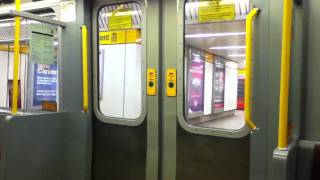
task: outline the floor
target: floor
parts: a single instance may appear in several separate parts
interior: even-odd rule
[[[244,115],[244,111],[240,110],[236,110],[234,115],[221,118],[209,121],[199,124],[198,125],[202,127],[206,127],[222,129],[235,130],[241,129],[245,124]]]

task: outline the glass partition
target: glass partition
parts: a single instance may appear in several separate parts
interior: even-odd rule
[[[53,26],[48,24],[21,18],[20,49],[18,81],[19,87],[18,107],[21,112],[31,111],[58,111],[60,106],[59,95],[59,71],[60,53],[59,38],[60,27]],[[15,26],[13,18],[0,18],[0,100],[0,108],[3,111],[9,111],[12,106],[13,66],[14,58],[13,60],[14,48],[13,44],[14,36],[14,28]],[[40,15],[51,18],[56,18],[55,13],[51,12]]]

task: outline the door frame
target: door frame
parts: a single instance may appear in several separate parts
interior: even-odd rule
[[[125,3],[135,3],[139,4],[141,9],[141,13],[143,17],[147,17],[145,10],[147,7],[144,1],[140,0],[129,1],[125,0],[98,0],[93,4],[92,19],[93,19],[92,26],[92,36],[93,46],[92,44],[93,50],[92,52],[93,56],[93,97],[94,95],[93,102],[93,108],[95,114],[99,120],[105,123],[122,125],[133,126],[138,126],[143,123],[146,118],[147,111],[146,108],[147,107],[146,102],[146,87],[144,83],[146,80],[146,58],[147,60],[146,51],[146,42],[142,41],[142,64],[141,75],[142,103],[142,107],[140,116],[136,119],[128,119],[122,118],[108,117],[102,114],[99,107],[99,85],[98,87],[99,79],[98,75],[99,70],[99,66],[98,62],[99,58],[98,47],[99,49],[98,40],[99,33],[98,26],[98,14],[101,8],[101,7],[109,5],[115,5]],[[146,31],[147,31],[145,26],[146,22],[146,18],[142,18],[141,25],[141,38],[146,37]]]
[[[94,71],[93,76],[94,80],[93,82],[94,110],[98,119],[101,114],[100,111],[96,112],[98,109],[98,80],[98,43],[97,14],[100,8],[105,5],[112,4],[130,3],[134,2],[139,4],[144,17],[142,21],[142,36],[145,40],[142,45],[143,56],[142,85],[143,97],[142,101],[143,109],[140,117],[135,121],[122,119],[119,124],[119,118],[111,118],[105,123],[130,126],[140,126],[145,120],[147,124],[147,139],[146,170],[146,180],[159,180],[159,169],[160,143],[159,139],[160,127],[159,120],[161,109],[160,103],[161,91],[158,87],[161,87],[161,58],[161,28],[160,16],[161,12],[161,2],[154,0],[94,0],[92,7],[92,17],[93,21],[92,23],[93,69]],[[156,81],[157,91],[155,96],[147,96],[146,91],[147,84],[146,73],[148,68],[156,68]]]

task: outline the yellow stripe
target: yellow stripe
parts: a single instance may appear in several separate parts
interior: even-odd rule
[[[281,69],[281,77],[280,86],[279,119],[279,126],[278,143],[278,147],[279,149],[283,149],[287,147],[288,141],[288,106],[289,92],[290,70],[291,43],[292,25],[292,13],[293,7],[292,0],[284,0],[283,22],[282,39],[282,46]]]
[[[6,45],[0,45],[0,51],[14,52],[14,46],[10,45],[12,46]],[[29,47],[26,45],[20,45],[20,53],[25,54],[29,54]]]
[[[123,44],[128,44],[137,43],[137,44],[141,43],[141,33],[139,29],[130,29],[126,30],[110,31],[107,31],[99,32],[99,44],[102,45],[106,45]]]
[[[18,110],[18,94],[19,96],[18,87],[18,78],[19,68],[20,44],[20,26],[21,22],[20,21],[20,17],[15,17],[15,28],[14,47],[14,65],[13,76],[14,74],[13,81],[13,86],[12,105],[12,114],[16,114]],[[15,3],[17,12],[18,11],[20,11],[20,0],[16,0]]]
[[[251,113],[252,109],[251,105],[252,83],[252,53],[253,45],[252,41],[253,27],[253,21],[254,19],[257,15],[259,11],[256,7],[247,15],[246,24],[246,61],[245,90],[245,121],[248,127],[253,131],[257,129],[257,128],[253,121],[252,120]]]
[[[88,46],[87,48],[88,39],[87,28],[84,24],[82,27],[82,49],[83,67],[83,108],[84,112],[87,112],[88,110],[88,75]]]

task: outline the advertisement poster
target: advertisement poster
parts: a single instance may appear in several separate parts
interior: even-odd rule
[[[51,102],[56,103],[57,101],[57,79],[58,81],[57,74],[57,65],[55,64],[51,65],[43,64],[34,64],[34,81],[33,86],[34,84],[33,91],[33,106],[41,106],[45,102]]]
[[[221,112],[224,110],[224,103],[225,79],[225,65],[223,62],[217,61],[215,63],[215,68],[214,87],[214,113]]]
[[[240,78],[239,77],[238,82],[237,101],[237,109],[240,110],[244,110],[244,88],[245,80]]]
[[[205,60],[204,56],[201,56],[193,53],[191,56],[189,67],[189,72],[188,93],[188,107],[189,113],[196,112],[203,112],[204,110],[204,76]]]
[[[8,86],[9,102],[9,107],[12,108],[12,104],[13,88],[13,80],[8,80]],[[18,109],[21,109],[21,82],[19,79],[18,84]]]

